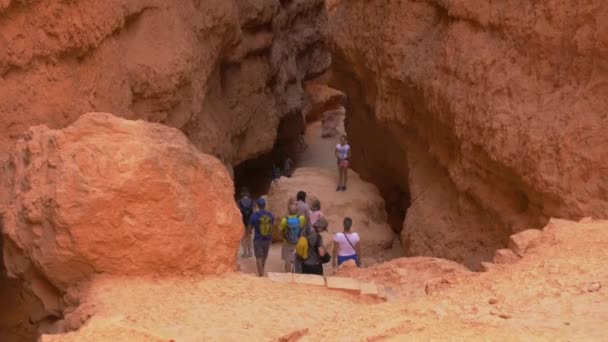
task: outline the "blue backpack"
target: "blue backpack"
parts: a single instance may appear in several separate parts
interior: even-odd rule
[[[287,242],[293,245],[297,244],[299,238],[301,233],[300,220],[298,216],[288,216],[287,218],[286,216],[287,236]]]

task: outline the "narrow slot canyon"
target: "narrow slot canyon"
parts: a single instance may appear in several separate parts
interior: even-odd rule
[[[371,184],[364,181],[354,172],[350,171],[349,189],[345,192],[337,192],[336,187],[338,180],[336,160],[334,152],[340,137],[345,134],[344,126],[345,110],[343,106],[346,97],[340,90],[328,87],[321,80],[310,81],[306,88],[310,104],[305,112],[298,115],[306,121],[306,128],[297,130],[291,129],[289,135],[279,129],[278,137],[293,137],[289,140],[277,141],[276,146],[298,146],[287,153],[274,148],[274,157],[265,155],[238,165],[235,169],[235,194],[238,199],[240,188],[245,187],[249,189],[253,198],[264,196],[269,210],[278,218],[286,217],[288,201],[295,200],[296,192],[303,191],[307,193],[307,204],[311,206],[314,200],[319,200],[323,214],[329,223],[329,233],[322,233],[326,248],[331,251],[333,234],[342,231],[342,220],[346,217],[353,218],[355,228],[367,242],[362,246],[366,256],[362,263],[367,267],[404,256],[399,240],[397,226],[402,225],[405,213],[401,205],[408,200],[407,195],[395,187],[384,193]],[[291,178],[283,177],[271,185],[270,168],[273,162],[282,161],[288,154],[294,161],[294,170]],[[275,231],[266,270],[274,272],[284,272],[283,263],[280,258],[281,240],[279,232]],[[239,259],[239,270],[248,273],[256,273],[254,259]],[[331,275],[334,270],[325,266],[324,274]],[[239,245],[239,255],[243,251]]]
[[[353,148],[353,169],[377,186],[385,201],[391,227],[399,235],[406,256],[429,256],[449,259],[463,264],[472,270],[481,270],[481,262],[491,262],[497,250],[506,248],[510,235],[531,227],[543,227],[548,220],[533,203],[528,203],[526,190],[516,177],[509,178],[508,172],[497,165],[493,166],[485,155],[475,156],[481,163],[467,167],[484,167],[480,170],[458,170],[463,166],[458,165],[464,157],[461,150],[462,146],[449,126],[437,117],[455,115],[448,112],[439,114],[429,111],[430,105],[424,93],[405,83],[393,81],[380,91],[372,76],[372,71],[362,72],[362,79],[358,79],[355,68],[338,55],[334,55],[331,85],[344,91],[348,99],[346,106],[346,131]],[[458,185],[453,178],[466,183]],[[442,106],[437,110],[446,110],[448,106]],[[407,118],[405,122],[399,121],[400,117]]]

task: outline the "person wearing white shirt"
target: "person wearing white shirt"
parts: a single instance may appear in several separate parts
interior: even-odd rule
[[[346,191],[346,185],[348,173],[350,154],[351,156],[350,146],[347,142],[346,135],[341,135],[340,142],[336,145],[335,154],[337,159],[337,163],[339,175],[339,183],[336,191]]]
[[[343,222],[343,232],[335,234],[333,238],[334,244],[334,251],[333,255],[337,257],[334,258],[334,268],[349,260],[354,260],[359,268],[361,264],[360,241],[359,235],[355,232],[351,232],[352,220],[350,217],[346,217]]]

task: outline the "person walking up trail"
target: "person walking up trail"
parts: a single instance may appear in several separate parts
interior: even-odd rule
[[[243,236],[241,240],[241,244],[243,252],[241,256],[243,258],[248,258],[252,256],[251,235],[251,231],[249,227],[249,222],[250,218],[254,211],[254,203],[250,196],[249,190],[245,186],[241,190],[241,197],[237,203],[239,209],[241,213],[243,222],[244,229]]]
[[[306,236],[308,246],[307,253],[307,258],[302,260],[302,273],[307,274],[323,275],[323,268],[322,259],[327,253],[324,246],[322,237],[320,233],[327,230],[328,224],[324,218],[319,218],[315,223]]]
[[[258,198],[256,202],[258,209],[258,211],[251,215],[249,223],[249,229],[254,231],[254,239],[253,243],[257,269],[259,277],[263,277],[265,265],[271,243],[272,229],[274,221],[274,217],[272,213],[266,210],[266,201],[262,198]]]
[[[299,191],[296,196],[296,203],[298,214],[299,215],[304,216],[306,220],[305,227],[306,229],[310,229],[311,225],[310,218],[310,211],[306,201],[307,194],[303,191]]]
[[[335,234],[333,239],[334,243],[334,256],[337,256],[334,260],[334,268],[349,260],[354,260],[359,268],[361,264],[360,241],[359,235],[355,232],[351,232],[352,220],[350,217],[346,217],[343,222],[343,232]]]
[[[286,156],[283,167],[283,175],[290,178],[293,172],[293,162],[289,156]]]
[[[301,273],[301,264],[296,261],[294,255],[296,245],[300,236],[301,236],[306,224],[306,219],[303,215],[298,215],[297,205],[293,203],[288,206],[288,215],[282,219],[279,225],[280,230],[282,233],[284,238],[281,251],[281,257],[285,264],[285,272],[292,272],[292,263],[294,272]]]
[[[347,143],[347,139],[345,135],[341,135],[340,141],[336,146],[335,153],[337,160],[338,171],[339,177],[339,183],[336,191],[346,191],[346,186],[348,174],[349,162],[350,157],[351,153],[350,149],[351,149],[350,145]]]

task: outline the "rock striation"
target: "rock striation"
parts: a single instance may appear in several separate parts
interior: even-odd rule
[[[0,104],[0,136],[0,160],[10,149],[10,144],[31,126],[42,124],[55,129],[69,126],[83,113],[96,111],[116,113],[126,118],[156,122],[181,129],[200,150],[216,156],[230,166],[270,150],[278,137],[286,140],[293,139],[292,134],[280,132],[280,122],[286,120],[303,129],[302,110],[306,105],[303,83],[321,74],[330,66],[331,59],[326,43],[327,12],[323,0],[224,0],[194,1],[131,0],[25,1],[0,1],[0,97],[4,100]]]
[[[605,217],[608,213],[608,136],[604,133],[608,110],[608,27],[603,19],[608,18],[608,4],[596,1],[584,4],[572,0],[556,2],[435,0],[415,1],[375,1],[352,0],[330,2],[330,44],[334,54],[332,86],[348,95],[346,129],[353,147],[353,165],[362,176],[378,185],[390,207],[401,207],[401,225],[393,225],[410,255],[424,255],[448,258],[473,266],[492,258],[494,250],[506,246],[510,235],[531,228],[542,228],[550,217],[579,218],[586,216]]]

